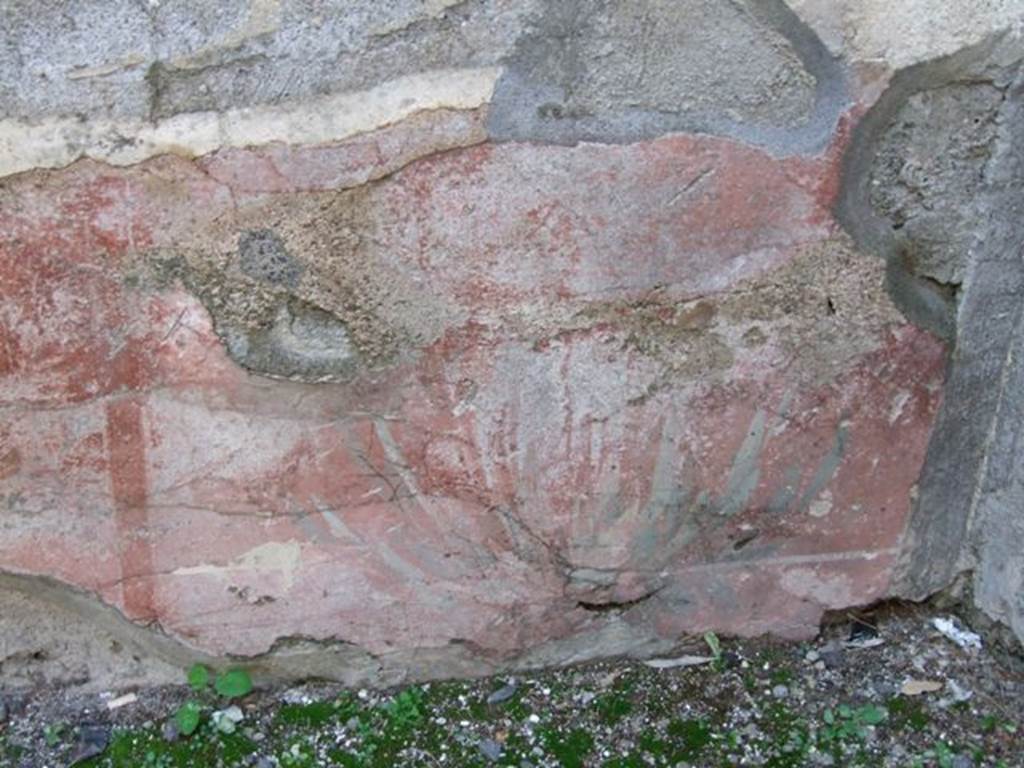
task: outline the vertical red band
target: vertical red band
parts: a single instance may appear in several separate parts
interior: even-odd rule
[[[146,458],[142,405],[138,400],[129,398],[110,402],[107,406],[107,437],[111,491],[115,502],[116,524],[120,549],[123,610],[130,619],[149,620],[154,618],[151,546],[147,538],[148,532]]]

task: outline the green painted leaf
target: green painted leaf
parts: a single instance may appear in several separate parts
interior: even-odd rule
[[[195,732],[199,724],[201,712],[199,705],[193,701],[187,701],[178,709],[175,715],[175,721],[181,733],[186,736],[190,735]]]
[[[210,675],[207,667],[197,663],[192,666],[188,671],[187,675],[188,683],[193,690],[199,691],[205,688],[209,683],[209,679]]]
[[[214,686],[218,694],[226,698],[235,698],[243,696],[249,693],[253,687],[251,679],[247,671],[239,668],[234,668],[222,673],[217,676]]]

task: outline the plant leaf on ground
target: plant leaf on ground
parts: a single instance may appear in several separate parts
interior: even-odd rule
[[[208,668],[204,665],[196,663],[188,670],[187,677],[189,686],[195,691],[200,691],[206,688],[209,683],[210,674]]]
[[[233,668],[217,675],[214,685],[216,692],[223,697],[231,699],[244,696],[252,691],[253,687],[250,675],[246,670],[239,668]]]
[[[187,701],[178,709],[175,715],[175,721],[180,731],[183,735],[188,736],[195,732],[200,722],[201,716],[201,709],[197,702],[191,701]]]

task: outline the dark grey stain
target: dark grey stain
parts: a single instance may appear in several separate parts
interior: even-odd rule
[[[261,229],[243,232],[239,237],[238,251],[239,255],[239,265],[243,273],[255,279],[278,285],[294,288],[299,284],[303,271],[303,266],[289,255],[281,238],[273,230]]]

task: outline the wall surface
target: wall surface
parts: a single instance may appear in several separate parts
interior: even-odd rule
[[[359,683],[463,675],[666,649],[693,631],[811,637],[824,612],[902,595],[925,597],[971,571],[980,610],[1024,635],[1022,411],[1022,81],[1024,0],[856,0],[462,0],[178,2],[0,2],[0,448],[0,671],[8,684],[176,679],[183,664],[238,656],[267,678],[317,675]]]

